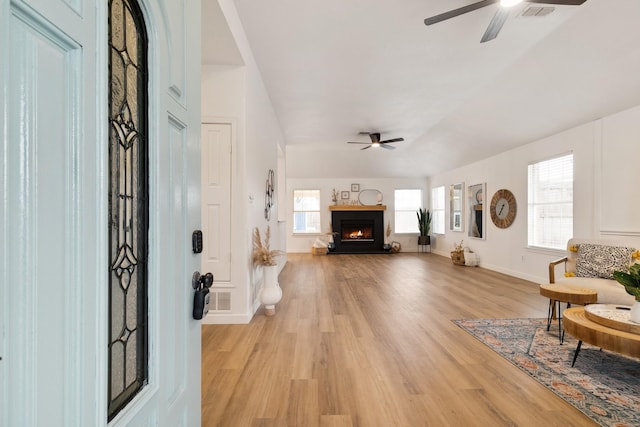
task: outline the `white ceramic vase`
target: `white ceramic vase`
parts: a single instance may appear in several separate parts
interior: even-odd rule
[[[631,308],[630,315],[630,319],[632,322],[640,324],[640,301],[636,301],[632,306]]]
[[[278,267],[274,265],[275,266],[263,266],[263,285],[259,295],[259,299],[264,306],[265,316],[273,316],[275,313],[275,305],[282,299],[282,292],[278,282]]]

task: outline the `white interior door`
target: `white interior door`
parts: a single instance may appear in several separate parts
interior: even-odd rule
[[[202,218],[204,241],[204,248],[202,262],[202,269],[213,273],[216,282],[231,282],[231,166],[232,128],[231,124],[203,123],[202,128]]]
[[[107,426],[107,291],[109,270],[107,221],[108,95],[107,1],[79,0],[0,0],[0,74],[4,96],[0,105],[2,204],[0,219],[2,233],[0,287],[0,426]],[[149,296],[148,300],[149,346],[149,382],[110,425],[200,426],[200,323],[191,318],[193,291],[190,286],[192,272],[200,268],[200,256],[191,252],[191,231],[200,228],[200,95],[200,3],[140,0],[149,36],[149,192]]]

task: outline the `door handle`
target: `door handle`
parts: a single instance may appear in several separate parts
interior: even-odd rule
[[[209,272],[203,275],[202,276],[197,270],[192,277],[192,286],[195,291],[192,316],[196,320],[201,320],[207,313],[209,308],[210,294],[209,288],[212,286],[214,279],[213,274]]]

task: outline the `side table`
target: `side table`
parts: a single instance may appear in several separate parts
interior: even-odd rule
[[[564,340],[564,332],[562,328],[562,323],[561,302],[567,303],[567,308],[570,308],[572,304],[584,305],[597,303],[597,292],[591,289],[579,288],[574,288],[557,284],[542,284],[540,287],[540,295],[549,298],[549,304],[547,322],[547,331],[549,331],[554,316],[557,316],[558,322],[559,340],[561,345]]]

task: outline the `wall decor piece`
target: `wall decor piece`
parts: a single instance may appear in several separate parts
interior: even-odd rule
[[[464,195],[464,183],[457,183],[450,186],[450,230],[455,231],[462,232],[463,230]]]
[[[335,188],[332,191],[332,197],[331,199],[335,206],[336,205],[338,204],[338,193]]]
[[[376,205],[382,204],[382,194],[379,190],[371,189],[366,189],[359,192],[358,200],[361,205]]]
[[[274,171],[271,169],[269,169],[267,178],[266,182],[265,199],[265,206],[264,213],[265,219],[270,220],[271,216],[271,209],[273,205],[274,183]]]
[[[341,191],[341,199],[346,200],[348,200],[350,197],[350,192],[348,191]]]
[[[469,217],[469,225],[468,236],[474,238],[485,239],[485,226],[486,216],[484,212],[484,204],[483,202],[485,190],[485,183],[473,185],[468,187]]]
[[[493,196],[490,205],[490,215],[493,222],[498,228],[508,228],[513,222],[516,216],[517,210],[517,205],[516,200],[512,192],[506,189],[499,189]]]
[[[360,191],[360,187],[359,184],[351,184],[351,192],[358,192]]]

